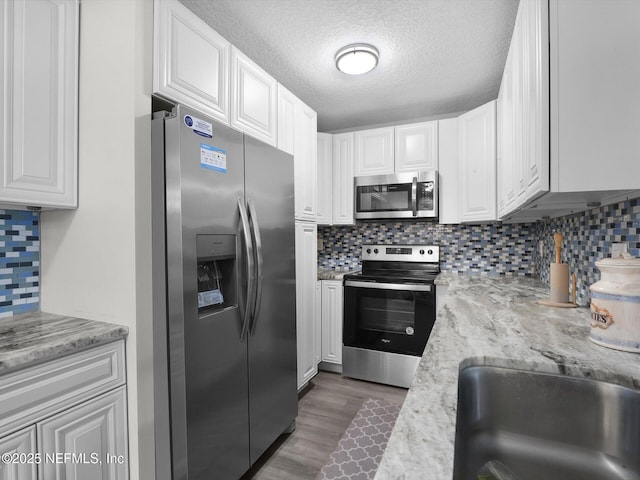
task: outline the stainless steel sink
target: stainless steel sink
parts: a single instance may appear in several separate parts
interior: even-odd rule
[[[613,384],[587,379],[486,366],[472,366],[460,371],[455,445],[454,480],[502,479],[531,480],[595,480],[640,479],[640,392]]]

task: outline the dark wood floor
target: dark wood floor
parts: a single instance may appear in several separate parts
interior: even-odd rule
[[[365,399],[376,398],[402,404],[408,390],[399,388],[350,379],[334,373],[320,372],[300,394],[296,424],[296,429],[291,435],[283,435],[242,479],[273,480],[313,480],[337,445],[338,442]]]

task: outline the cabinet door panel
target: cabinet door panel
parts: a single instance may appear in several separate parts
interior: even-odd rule
[[[496,220],[496,159],[495,136],[495,111],[496,101],[492,101],[459,117],[460,149],[460,203],[461,213],[460,217],[462,222],[487,221]]]
[[[394,172],[394,127],[389,127],[355,132],[355,176],[362,176],[384,174],[389,174]]]
[[[439,137],[438,146],[439,144],[439,213],[438,222],[442,224],[460,224],[459,196],[459,161],[458,138],[458,118],[454,118],[439,121],[438,133]]]
[[[317,133],[317,181],[318,189],[317,194],[318,198],[317,205],[317,224],[330,225],[333,223],[333,159],[333,135],[324,133]]]
[[[316,317],[316,298],[317,264],[316,258],[317,252],[317,228],[315,224],[296,222],[295,228],[296,234],[296,299],[297,349],[298,361],[297,366],[298,388],[303,387],[318,371],[318,364],[316,360],[316,341],[317,330],[314,324]]]
[[[77,136],[79,11],[77,0],[61,0],[21,1],[7,0],[0,5],[0,23],[5,27],[1,34],[0,57],[2,61],[0,139],[0,149],[3,166],[0,170],[0,202],[16,203],[26,205],[73,208],[77,206]]]
[[[37,453],[36,438],[36,430],[34,425],[28,428],[0,438],[0,454],[23,454],[28,455]],[[0,462],[0,480],[37,480],[37,463],[20,462],[10,463]]]
[[[154,3],[154,57],[153,90],[171,100],[196,108],[226,124],[229,123],[228,108],[229,100],[229,64],[230,44],[187,8],[176,0],[161,0]]]
[[[314,351],[316,364],[320,363],[322,359],[322,284],[321,280],[316,282],[315,310],[316,314],[314,320],[314,326],[315,330],[314,335]]]
[[[298,220],[316,222],[317,206],[317,113],[298,99],[295,104],[295,162],[295,215]]]
[[[342,134],[334,135],[333,144],[333,223],[336,225],[341,224],[354,225],[354,133],[346,133]]]
[[[290,154],[294,155],[295,141],[295,105],[298,99],[288,90],[280,84],[278,84],[278,148]]]
[[[438,121],[432,121],[423,123],[399,126],[395,127],[395,172],[414,172],[427,169],[438,169]]]
[[[637,189],[640,176],[640,162],[637,157],[640,150],[640,56],[640,2],[632,1],[600,2],[579,0],[555,0],[550,3],[551,87],[552,191],[565,192]]]
[[[528,46],[529,106],[528,118],[530,119],[529,130],[529,150],[528,161],[525,165],[527,182],[526,189],[526,199],[530,200],[549,190],[549,51],[547,47],[548,43],[548,1],[536,0],[524,4],[529,9],[527,36],[529,40]]]
[[[322,360],[326,362],[338,364],[342,364],[343,323],[343,287],[341,281],[322,281]]]
[[[46,462],[40,464],[41,477],[52,480],[124,480],[128,479],[126,395],[125,386],[63,412],[38,424],[38,438],[39,450],[43,455],[61,453],[77,454],[76,461]]]
[[[276,131],[277,127],[277,81],[240,51],[232,46],[231,61],[231,90],[232,94],[231,125],[275,147],[277,143]]]

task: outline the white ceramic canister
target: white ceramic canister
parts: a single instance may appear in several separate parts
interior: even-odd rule
[[[601,280],[590,286],[591,294],[591,329],[590,338],[594,343],[614,349],[640,353],[640,258],[608,258],[596,262],[596,267],[601,271]]]

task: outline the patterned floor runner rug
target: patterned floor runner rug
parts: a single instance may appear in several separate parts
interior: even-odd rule
[[[365,400],[339,442],[337,447],[331,455],[328,462],[321,470],[315,480],[364,480],[373,479],[400,411],[400,405],[372,398]]]

